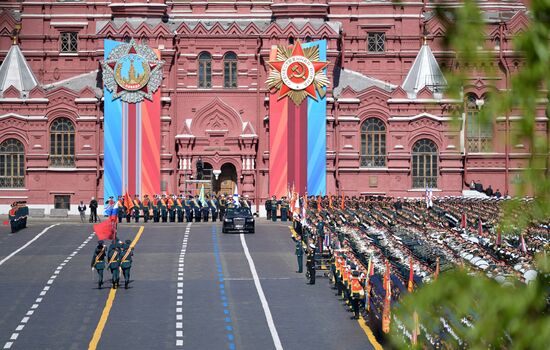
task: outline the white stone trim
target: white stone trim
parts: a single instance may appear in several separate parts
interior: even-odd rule
[[[88,21],[82,22],[75,22],[77,21],[69,22],[60,22],[52,21],[51,23],[50,21],[50,26],[55,27],[84,27],[88,25],[89,23]]]

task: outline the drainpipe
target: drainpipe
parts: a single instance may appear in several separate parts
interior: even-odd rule
[[[506,110],[505,117],[505,193],[509,195],[509,154],[511,138],[510,137],[510,127],[509,114]],[[509,80],[510,72],[506,63],[504,56],[503,48],[504,40],[504,27],[505,23],[501,20],[499,27],[499,61],[503,67],[505,74],[505,86],[508,91],[509,85]]]
[[[333,104],[334,112],[334,127],[335,131],[334,146],[336,154],[335,157],[335,183],[337,195],[340,195],[340,190],[339,169],[339,146],[338,148],[340,138],[339,125],[339,120],[338,122],[339,115],[338,110],[339,112],[339,104],[334,96],[334,100]]]
[[[260,36],[258,36],[257,41],[256,53],[257,65],[257,83],[256,94],[257,104],[256,123],[256,127],[257,133],[260,133],[262,128],[260,126],[261,120],[260,115],[261,111],[260,88],[260,64],[261,54],[262,40]],[[255,171],[256,186],[255,187],[255,197],[256,211],[259,217],[259,205],[261,189],[260,174],[259,170],[260,158],[260,154],[259,135],[258,135],[256,156],[255,167],[254,171]]]

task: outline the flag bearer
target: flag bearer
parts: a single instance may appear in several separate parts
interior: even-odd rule
[[[98,274],[98,288],[101,289],[103,284],[103,274],[105,266],[106,248],[101,239],[95,249],[91,264],[92,270],[95,269]]]
[[[109,250],[108,259],[108,266],[111,272],[112,276],[112,288],[115,289],[118,287],[119,283],[120,256],[121,246],[121,245],[117,243],[114,246],[114,248]]]

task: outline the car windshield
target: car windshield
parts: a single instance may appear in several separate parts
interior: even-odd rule
[[[250,216],[252,215],[250,210],[249,208],[239,207],[237,208],[231,208],[227,210],[227,215],[230,216]]]

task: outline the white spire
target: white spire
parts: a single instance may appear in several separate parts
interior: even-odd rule
[[[0,92],[3,92],[11,86],[13,86],[23,93],[28,92],[38,85],[37,79],[35,77],[19,47],[17,44],[13,44],[7,54],[4,61],[0,66]]]
[[[403,90],[407,92],[408,97],[413,99],[416,98],[417,92],[426,86],[434,93],[441,93],[442,88],[448,84],[428,44],[427,44],[425,40],[415,60],[402,85]]]

